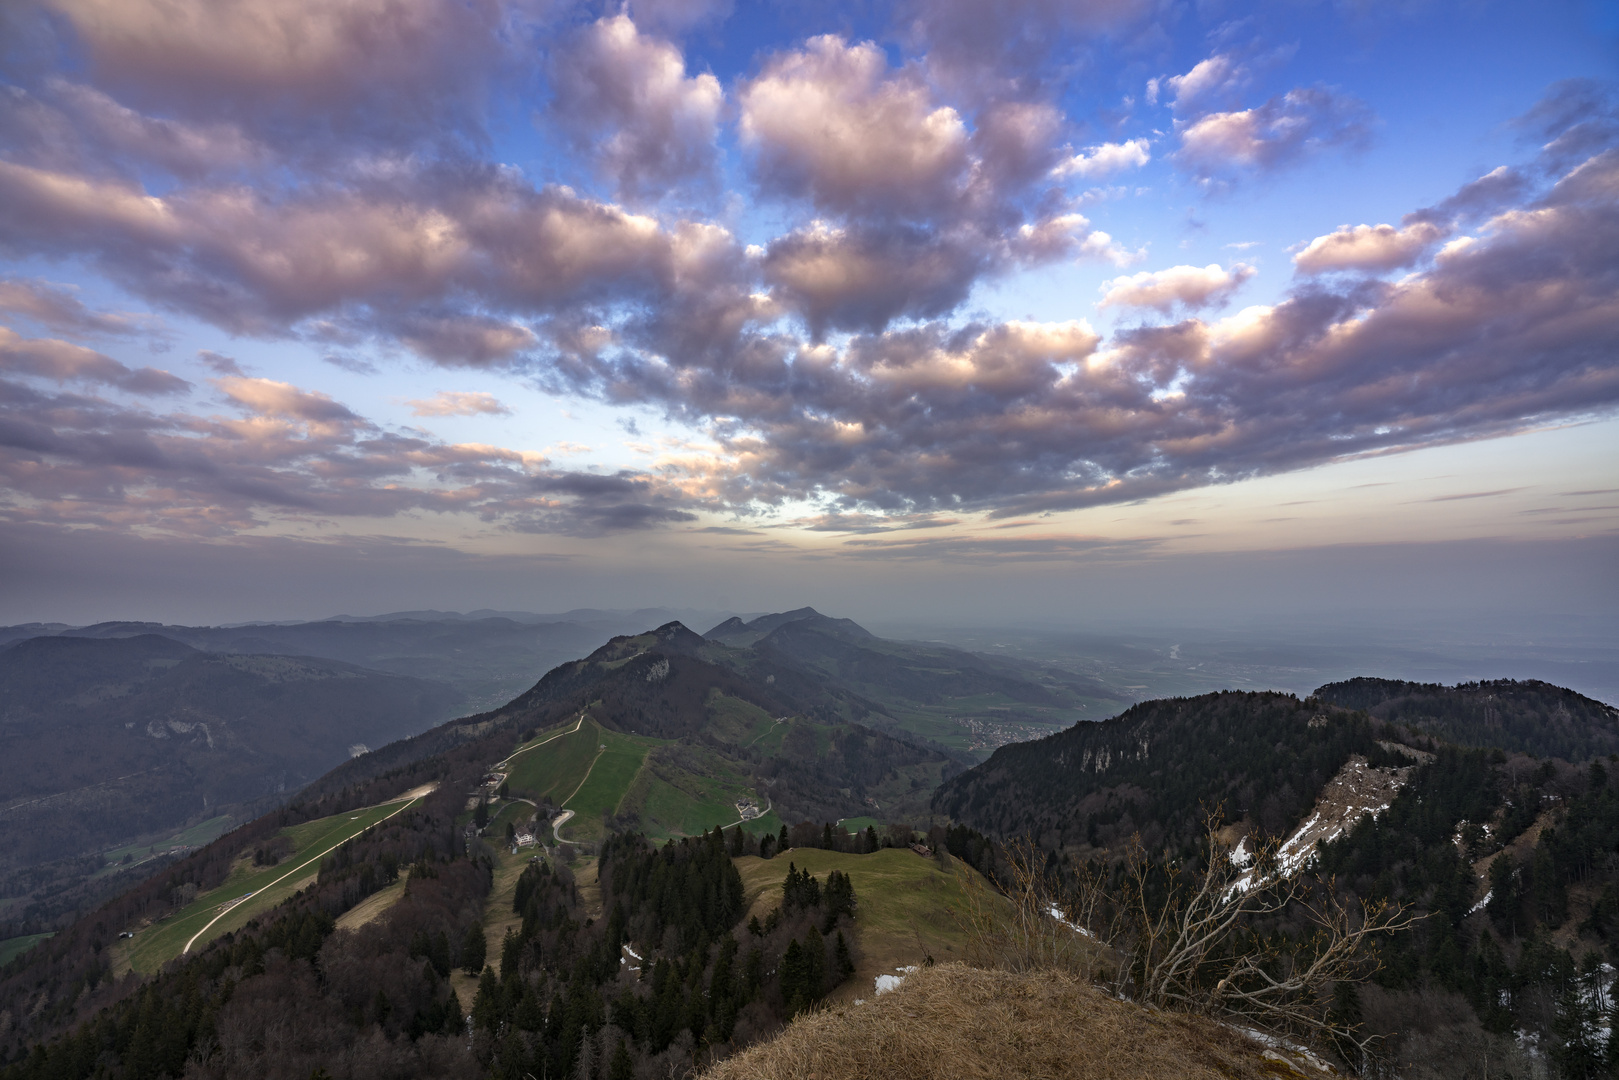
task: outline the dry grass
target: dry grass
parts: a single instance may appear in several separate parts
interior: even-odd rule
[[[1000,1080],[1074,1078],[1089,1080],[1246,1080],[1250,1078],[1295,1078],[1305,1075],[1233,1030],[1202,1018],[1154,1011],[1106,996],[1082,981],[1059,971],[1005,972],[945,964],[915,972],[899,989],[861,1005],[843,1005],[802,1016],[774,1038],[706,1070],[701,1080]]]

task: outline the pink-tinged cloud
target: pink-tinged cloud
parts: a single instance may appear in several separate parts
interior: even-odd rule
[[[94,311],[87,307],[73,291],[36,280],[0,279],[0,312],[27,319],[55,331],[75,336],[125,336],[153,329],[154,321],[149,318],[125,314]]]
[[[212,0],[208,3],[173,3],[166,0],[40,0],[69,26],[97,84],[127,94],[134,102],[251,119],[261,133],[295,149],[303,142],[370,134],[402,139],[415,132],[473,127],[490,72],[503,63],[506,44],[499,0],[352,0],[341,4],[316,0]]]
[[[1418,222],[1399,229],[1387,224],[1347,226],[1313,240],[1293,257],[1294,264],[1301,273],[1316,274],[1337,271],[1379,272],[1410,266],[1423,257],[1445,234],[1444,230],[1432,223]]]
[[[1156,83],[1149,94],[1153,97],[1167,89],[1172,106],[1177,112],[1186,113],[1197,109],[1210,99],[1226,95],[1247,82],[1247,70],[1228,54],[1216,54],[1201,61],[1185,74],[1171,77]]]
[[[56,339],[25,338],[5,326],[0,326],[0,372],[21,376],[29,376],[59,382],[79,382],[105,385],[143,396],[177,394],[190,389],[190,383],[165,371],[149,367],[133,369],[97,351]]]
[[[1324,88],[1297,88],[1252,109],[1205,114],[1179,128],[1181,146],[1174,157],[1198,176],[1211,177],[1229,173],[1279,168],[1319,149],[1361,143],[1368,133],[1368,112],[1360,102]]]
[[[412,407],[412,415],[419,417],[471,416],[486,415],[512,415],[512,410],[500,402],[494,395],[487,392],[464,392],[440,391],[430,399],[414,399],[404,402]]]
[[[634,198],[660,197],[672,187],[688,180],[709,179],[716,165],[715,139],[724,96],[718,80],[706,73],[688,76],[680,50],[669,42],[642,34],[626,14],[604,17],[581,31],[571,45],[558,51],[551,73],[554,98],[550,115],[591,158],[619,192]]]
[[[741,138],[757,155],[757,176],[767,191],[808,199],[827,211],[928,216],[959,199],[969,163],[969,131],[957,110],[936,102],[919,73],[908,69],[892,72],[881,49],[870,43],[849,44],[837,35],[813,37],[803,50],[777,55],[739,93]]]
[[[1059,164],[1053,174],[1060,178],[1077,177],[1089,180],[1106,178],[1129,169],[1142,167],[1150,161],[1150,140],[1142,138],[1119,143],[1107,143],[1089,147]]]
[[[467,515],[503,530],[589,534],[690,521],[699,499],[663,477],[624,471],[610,475],[557,470],[542,456],[481,444],[455,444],[384,430],[327,396],[275,380],[229,377],[216,380],[228,411],[206,416],[184,410],[160,414],[91,396],[47,393],[3,376],[18,373],[11,364],[0,369],[0,480],[10,496],[0,506],[0,520],[199,536],[232,535],[285,520],[330,522],[334,518],[386,519],[409,511]]]
[[[1133,328],[1103,342],[1084,324],[925,325],[855,335],[843,346],[801,344],[787,356],[778,337],[747,364],[666,363],[599,356],[572,373],[579,390],[662,406],[693,423],[708,422],[725,456],[691,466],[733,507],[815,499],[837,512],[900,514],[980,510],[1005,515],[1131,499],[1376,452],[1509,432],[1553,418],[1610,413],[1619,405],[1619,287],[1611,252],[1619,249],[1619,150],[1609,150],[1573,168],[1540,198],[1493,216],[1467,244],[1453,244],[1427,268],[1394,283],[1350,281],[1337,291],[1307,280],[1274,305],[1250,307],[1223,318]],[[1222,299],[1245,271],[1215,267],[1125,279],[1120,297],[1166,309]]]
[[[1096,305],[1100,308],[1116,306],[1155,309],[1166,315],[1177,305],[1189,311],[1224,304],[1255,272],[1254,268],[1241,262],[1227,269],[1216,264],[1200,267],[1185,265],[1113,279],[1100,286],[1105,295]]]
[[[355,311],[362,322],[414,342],[430,360],[478,365],[498,362],[525,343],[523,329],[467,315],[451,317],[442,310],[444,300],[468,294],[510,311],[543,313],[583,302],[635,299],[676,289],[689,267],[689,227],[668,232],[655,221],[556,187],[537,191],[508,177],[482,170],[465,173],[410,172],[370,188],[316,187],[281,198],[240,188],[195,188],[157,198],[129,184],[0,163],[0,240],[59,255],[88,254],[128,289],[236,332],[272,335],[288,333],[298,320]]]

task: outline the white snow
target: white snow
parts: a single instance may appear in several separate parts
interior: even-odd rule
[[[875,977],[875,995],[881,995],[896,989],[902,984],[906,975],[919,969],[916,965],[901,967],[895,969],[902,974],[896,975],[879,975]]]

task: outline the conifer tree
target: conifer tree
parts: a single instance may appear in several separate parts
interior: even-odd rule
[[[469,926],[463,942],[461,952],[463,969],[469,974],[476,975],[484,969],[487,953],[487,941],[482,928],[479,924],[474,923]]]

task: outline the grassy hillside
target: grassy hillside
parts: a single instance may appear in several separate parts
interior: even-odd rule
[[[322,856],[418,800],[410,798],[307,822],[281,831],[293,852],[273,866],[254,866],[251,852],[241,855],[224,884],[195,899],[182,908],[135,930],[134,938],[119,942],[115,968],[151,974],[189,948],[195,949],[239,927],[298,892],[318,875]]]
[[[872,996],[875,976],[895,973],[898,968],[922,964],[930,954],[938,963],[965,958],[966,934],[956,915],[965,911],[965,896],[959,874],[977,874],[956,859],[947,868],[908,849],[890,848],[863,855],[808,848],[793,848],[767,860],[747,855],[734,860],[743,878],[750,915],[764,919],[782,900],[781,886],[792,865],[824,880],[832,869],[848,874],[856,892],[857,963],[855,975],[834,994],[835,1000]]]
[[[799,1017],[777,1037],[750,1048],[702,1073],[702,1080],[911,1080],[1084,1077],[1088,1080],[1251,1080],[1328,1075],[1301,1062],[1302,1069],[1229,1027],[1207,1019],[1153,1011],[1112,997],[1058,972],[1020,974],[973,969],[951,963],[911,973],[897,990],[858,1006],[847,1004]]]
[[[4,966],[40,942],[48,939],[53,935],[49,933],[38,934],[16,937],[0,941],[0,968]]]

